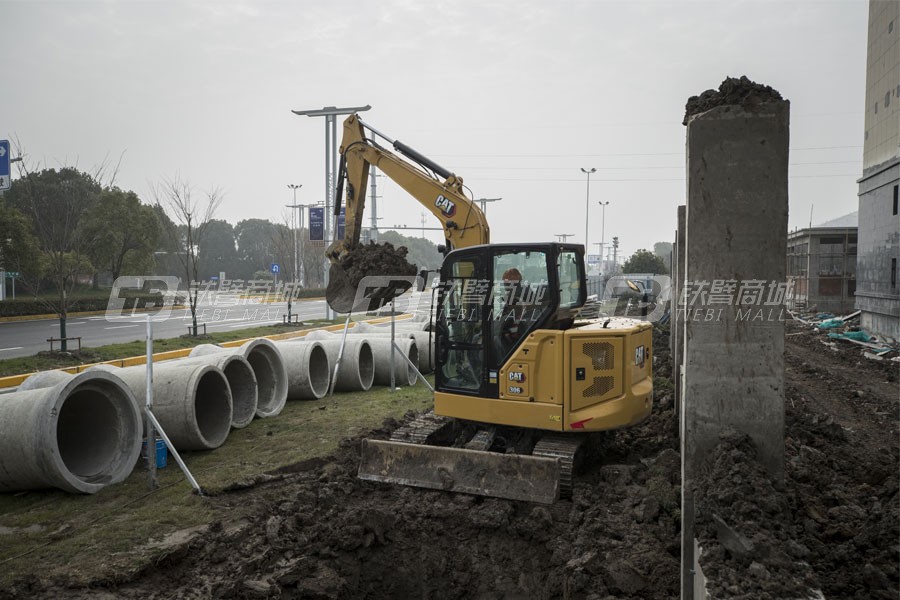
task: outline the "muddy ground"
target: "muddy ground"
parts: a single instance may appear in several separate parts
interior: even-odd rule
[[[900,465],[900,391],[898,362],[867,360],[860,346],[829,339],[809,326],[789,322],[786,340],[786,393],[785,480],[772,479],[755,460],[756,450],[749,438],[732,431],[723,434],[698,491],[698,537],[705,550],[700,562],[717,597],[762,599],[801,598],[808,589],[820,590],[828,598],[897,598],[900,594],[900,498],[898,494],[898,469]]]
[[[0,593],[0,597],[247,598],[677,598],[679,594],[679,460],[669,377],[668,336],[658,331],[655,337],[656,406],[646,423],[599,440],[570,500],[547,506],[362,482],[355,477],[360,438],[346,439],[336,455],[299,464],[212,498],[223,518],[168,545],[164,557],[136,572],[78,587],[64,580],[46,582],[36,576]],[[754,465],[752,444],[738,433],[726,437],[711,462],[699,530],[704,548],[704,567],[720,597],[783,598],[809,587],[821,589],[827,598],[897,598],[898,589],[898,430],[897,363],[877,363],[863,359],[857,347],[826,348],[818,334],[790,326],[787,341],[786,483],[773,482]],[[250,506],[249,517],[229,520],[229,508]],[[370,436],[386,438],[398,422],[388,422]],[[713,513],[727,528],[719,531]]]

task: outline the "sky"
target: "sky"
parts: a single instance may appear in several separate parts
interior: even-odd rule
[[[86,171],[118,165],[115,183],[151,203],[155,186],[179,176],[200,191],[218,189],[226,196],[216,216],[234,224],[248,217],[284,221],[297,183],[296,202],[311,203],[325,199],[325,121],[292,114],[291,110],[372,105],[362,119],[390,137],[401,140],[463,178],[472,198],[503,198],[486,206],[493,242],[543,242],[570,233],[569,242],[584,243],[586,222],[591,253],[618,236],[620,257],[674,238],[676,207],[685,201],[685,128],[682,123],[686,98],[718,85],[727,76],[745,76],[778,89],[791,103],[790,230],[816,224],[857,210],[857,179],[861,176],[865,80],[867,4],[864,0],[816,1],[682,1],[421,0],[252,2],[0,2],[0,56],[6,57],[0,80],[0,137],[22,148],[29,168],[76,166]],[[441,232],[418,229],[440,225],[422,206],[386,178],[378,178],[379,228],[401,225],[417,228],[403,233],[441,241]],[[589,192],[583,169],[592,169]]]

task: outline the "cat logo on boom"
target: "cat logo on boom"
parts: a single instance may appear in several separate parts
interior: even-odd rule
[[[443,214],[448,217],[454,216],[456,211],[456,207],[455,203],[451,200],[442,195],[438,195],[437,199],[435,201],[435,206],[440,209]]]

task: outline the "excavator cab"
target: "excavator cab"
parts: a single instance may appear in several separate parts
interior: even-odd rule
[[[564,330],[571,327],[578,310],[587,299],[582,246],[572,244],[535,243],[531,244],[499,244],[475,246],[451,252],[443,263],[436,324],[436,349],[440,368],[436,374],[436,391],[486,398],[500,398],[499,372],[522,342],[535,330]]]

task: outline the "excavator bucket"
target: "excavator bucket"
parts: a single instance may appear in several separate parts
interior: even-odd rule
[[[560,461],[555,458],[500,453],[449,447],[444,447],[365,439],[362,444],[358,475],[359,479],[434,489],[548,504],[555,502],[559,495],[560,473]]]
[[[402,294],[411,287],[412,283],[402,280],[393,280],[390,285],[381,287],[359,290],[359,281],[355,280],[347,271],[342,263],[333,263],[329,271],[329,280],[326,290],[326,300],[330,307],[338,313],[365,312],[377,310],[389,303],[391,299]]]
[[[375,243],[353,245],[336,260],[332,257],[333,261],[329,271],[329,279],[326,291],[326,299],[330,307],[336,311],[342,313],[377,310],[411,287],[417,274],[417,268],[406,261],[407,249],[401,246],[396,248],[390,243],[373,244]],[[371,281],[372,277],[381,279],[380,287],[373,287],[368,283],[360,290],[361,282]]]

